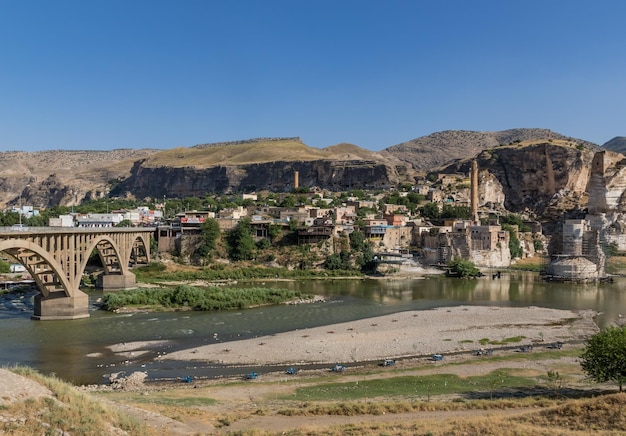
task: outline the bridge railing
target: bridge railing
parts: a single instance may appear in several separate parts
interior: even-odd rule
[[[108,233],[155,232],[157,227],[30,227],[24,226],[20,227],[16,226],[0,226],[0,235],[42,234],[53,234],[68,233],[72,234],[81,233],[99,233],[103,232]]]

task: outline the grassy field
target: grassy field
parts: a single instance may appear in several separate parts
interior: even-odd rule
[[[257,379],[196,380],[192,383],[149,384],[137,391],[99,391],[89,394],[80,392],[54,378],[45,377],[26,369],[17,369],[20,373],[51,388],[57,398],[22,402],[0,408],[0,416],[25,416],[22,425],[0,420],[0,430],[10,434],[47,434],[40,426],[41,420],[72,434],[110,434],[113,427],[132,435],[170,434],[291,435],[400,435],[407,434],[430,435],[482,434],[505,435],[579,435],[586,434],[617,435],[626,432],[626,394],[618,393],[613,385],[591,385],[586,381],[576,360],[582,348],[571,349],[476,358],[435,365],[416,361],[398,362],[389,369],[373,365],[349,369],[340,374],[322,370],[302,371],[296,377],[274,372],[263,374]],[[179,423],[185,430],[168,428],[163,419]]]

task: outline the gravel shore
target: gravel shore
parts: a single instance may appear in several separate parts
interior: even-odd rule
[[[531,307],[518,308],[481,306],[459,306],[420,311],[411,311],[309,329],[299,330],[251,339],[213,344],[163,355],[159,359],[211,362],[228,365],[290,365],[312,363],[362,362],[388,358],[393,359],[438,353],[441,354],[489,348],[494,345],[481,344],[481,340],[502,341],[520,336],[521,342],[506,342],[510,345],[528,345],[540,343],[565,342],[584,340],[599,330],[593,319],[596,313],[592,311],[576,311]]]

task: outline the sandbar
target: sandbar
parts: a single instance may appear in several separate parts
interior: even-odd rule
[[[584,341],[600,330],[594,321],[595,312],[590,310],[575,311],[535,307],[456,306],[424,310],[408,311],[325,326],[292,331],[249,339],[216,343],[174,352],[160,356],[162,360],[200,361],[228,365],[284,365],[361,362],[468,351],[491,347],[485,340],[503,342],[499,345],[529,345],[543,343]],[[517,338],[519,342],[513,342],[511,338]]]

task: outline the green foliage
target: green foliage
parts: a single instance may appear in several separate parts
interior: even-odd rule
[[[524,223],[521,216],[516,214],[510,214],[500,217],[500,221],[501,225],[511,225],[509,226],[517,225],[519,232],[529,232],[532,230],[530,226]]]
[[[459,219],[468,220],[471,216],[471,212],[469,207],[465,206],[458,206],[450,204],[444,204],[439,218],[452,219]]]
[[[510,236],[509,239],[509,247],[511,258],[521,258],[523,255],[523,251],[521,243],[516,234],[515,230],[512,225],[508,224],[503,224],[501,229],[508,231]]]
[[[9,273],[10,273],[10,264],[1,259],[0,260],[0,273],[4,274]]]
[[[624,381],[626,381],[626,327],[619,327],[611,326],[594,335],[589,339],[581,356],[581,366],[583,370],[589,378],[598,383],[609,382],[615,383],[619,386],[619,390],[622,391]]]
[[[256,243],[256,247],[260,250],[264,250],[269,248],[272,247],[272,244],[269,239],[264,238],[259,240]]]
[[[451,274],[451,275],[456,276],[463,278],[471,278],[480,276],[481,274],[477,267],[471,261],[462,259],[455,259],[447,263]]]
[[[533,239],[533,246],[535,251],[542,251],[544,247],[542,241],[538,239]]]
[[[242,219],[230,233],[228,237],[229,254],[231,258],[236,261],[252,260],[255,257],[256,245],[253,237],[249,219]]]
[[[199,254],[204,258],[210,258],[212,253],[215,249],[217,245],[217,242],[220,236],[220,230],[218,222],[212,218],[207,218],[205,222],[201,224],[200,228],[202,232],[202,242],[198,250]]]
[[[420,210],[421,215],[426,218],[433,219],[438,219],[440,216],[440,212],[439,207],[436,203],[430,202],[424,205]]]
[[[300,298],[309,298],[313,296],[303,294],[299,291],[271,288],[223,288],[219,287],[199,288],[186,285],[180,285],[173,288],[164,289],[160,288],[145,288],[105,294],[102,300],[103,308],[110,311],[129,306],[160,306],[166,308],[175,308],[186,307],[196,310],[207,311],[241,309],[259,305],[276,304]]]
[[[375,397],[404,396],[418,396],[427,397],[431,395],[444,395],[482,391],[486,392],[492,389],[494,377],[497,377],[498,383],[502,387],[514,386],[518,387],[530,387],[535,385],[535,379],[510,375],[503,371],[497,371],[485,375],[462,378],[454,374],[442,374],[419,376],[402,376],[390,378],[383,378],[360,380],[357,385],[353,382],[335,383],[328,383],[297,388],[295,394],[291,394],[290,399],[312,401],[340,401],[360,399]]]
[[[268,236],[271,242],[275,242],[281,236],[282,232],[282,226],[281,226],[277,224],[269,224],[268,229]]]
[[[606,256],[617,256],[620,254],[619,250],[619,246],[616,242],[612,242],[606,245],[603,245],[603,250]]]
[[[328,256],[324,263],[324,268],[331,270],[347,270],[352,269],[350,262],[350,254],[348,251],[342,250],[339,254],[335,253]]]
[[[285,195],[280,205],[282,207],[292,208],[296,206],[297,202],[297,199],[295,195],[290,194],[286,195]]]
[[[114,227],[131,227],[133,226],[131,221],[127,219],[121,221]]]
[[[302,279],[311,278],[322,278],[348,276],[359,276],[360,272],[353,270],[338,270],[290,269],[278,267],[251,266],[241,267],[225,266],[221,264],[213,264],[209,267],[195,270],[175,271],[147,271],[142,269],[150,267],[139,267],[132,270],[138,281],[145,283],[159,283],[165,281],[189,281],[204,280],[208,281],[229,280],[247,280],[271,278],[287,278],[291,279],[296,278]]]
[[[354,251],[360,251],[364,249],[366,239],[365,238],[364,234],[359,230],[354,230],[354,231],[350,233],[349,237],[350,243],[350,248]]]

